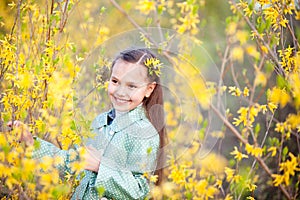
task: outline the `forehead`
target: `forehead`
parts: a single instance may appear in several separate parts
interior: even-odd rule
[[[137,82],[146,81],[147,79],[147,68],[141,65],[130,63],[119,59],[119,61],[118,59],[113,67],[111,76],[115,77],[119,79],[128,80],[128,81]]]

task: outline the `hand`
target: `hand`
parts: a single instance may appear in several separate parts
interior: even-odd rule
[[[101,160],[102,154],[103,154],[103,150],[98,150],[91,146],[89,146],[86,148],[86,152],[84,156],[85,160],[85,164],[84,169],[96,172],[98,172]]]
[[[8,126],[12,128],[13,127],[17,127],[19,128],[21,132],[21,136],[20,141],[22,142],[24,141],[27,146],[32,146],[34,144],[34,140],[32,135],[29,131],[28,126],[20,121],[16,120],[17,121],[10,121],[7,123],[7,127]]]

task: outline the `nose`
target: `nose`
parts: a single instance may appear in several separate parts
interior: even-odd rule
[[[124,86],[120,85],[116,88],[115,93],[115,95],[119,97],[123,97],[126,96],[126,90]]]

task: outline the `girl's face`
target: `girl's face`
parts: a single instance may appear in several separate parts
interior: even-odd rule
[[[135,108],[142,103],[144,97],[149,97],[156,86],[156,82],[150,83],[147,76],[147,68],[143,66],[135,64],[129,63],[120,59],[116,61],[116,62],[113,68],[108,87],[108,93],[114,108],[118,111],[124,112],[125,111],[129,111]]]

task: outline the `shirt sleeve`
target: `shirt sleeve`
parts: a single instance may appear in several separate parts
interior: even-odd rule
[[[75,172],[72,168],[72,163],[79,160],[79,154],[76,150],[72,149],[68,150],[62,150],[51,143],[46,141],[39,138],[35,138],[35,139],[39,144],[37,148],[33,151],[33,153],[32,157],[41,161],[46,157],[57,158],[55,163],[55,167],[59,168],[60,173],[64,175],[67,173],[74,174]]]
[[[150,173],[154,171],[156,167],[156,157],[159,145],[159,137],[157,134],[153,137],[147,138],[141,138],[131,137],[131,144],[127,156],[126,166],[121,166],[116,163],[111,159],[104,156],[102,158],[98,173],[95,184],[96,187],[103,187],[105,191],[104,195],[109,198],[120,199],[144,199],[148,194],[150,190],[148,180],[144,177],[144,173],[150,172]]]

